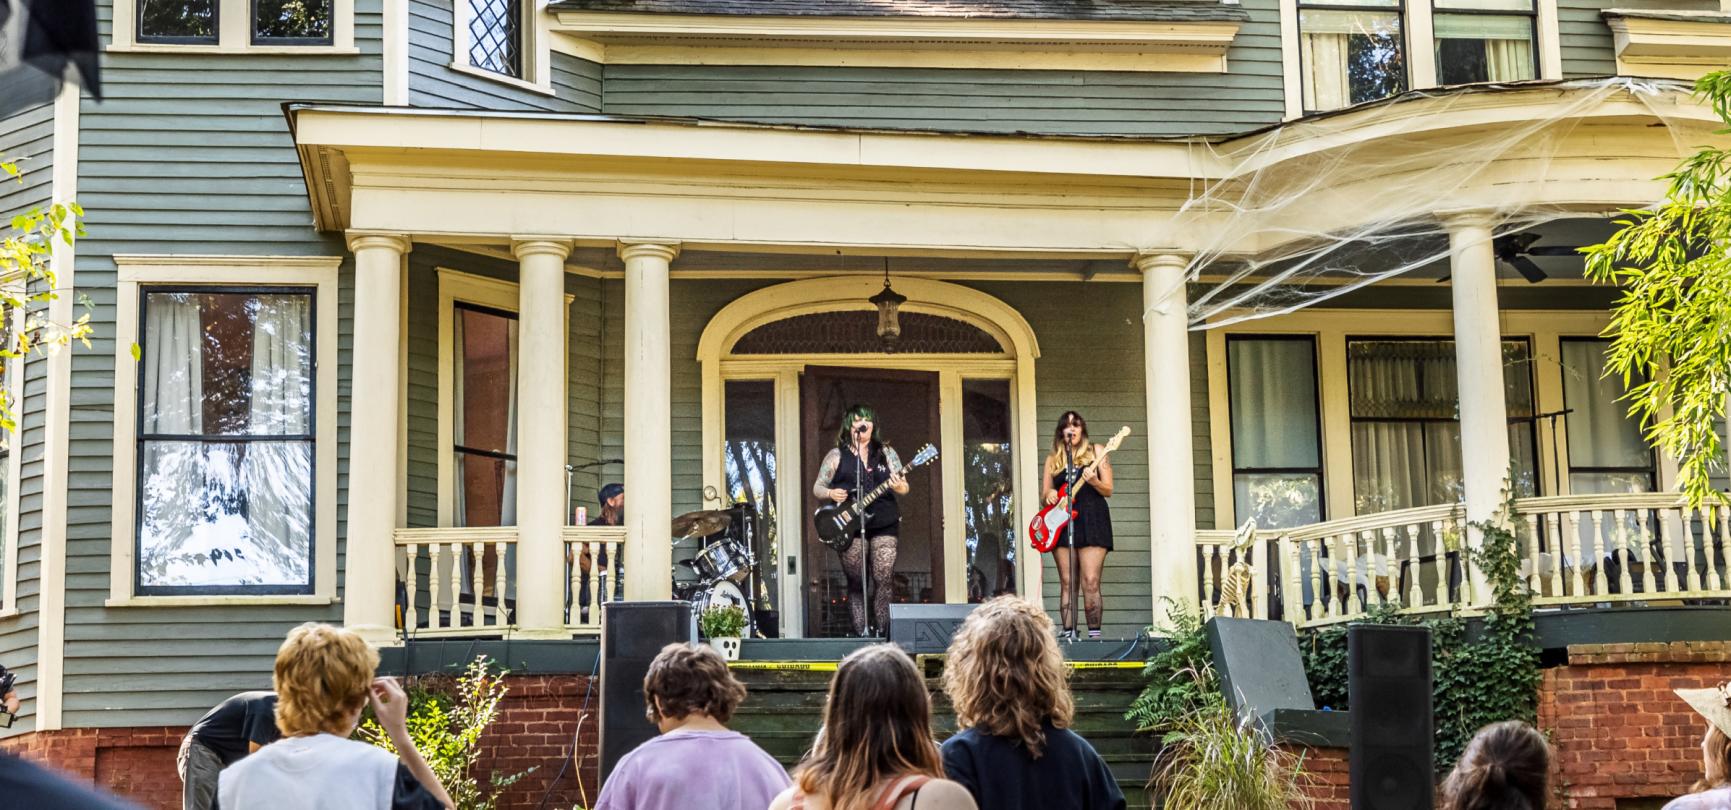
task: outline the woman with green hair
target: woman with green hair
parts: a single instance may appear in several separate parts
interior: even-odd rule
[[[867,509],[864,522],[865,543],[856,536],[838,551],[848,583],[850,614],[856,636],[869,637],[874,626],[880,631],[887,627],[900,517],[896,496],[909,492],[899,456],[883,440],[877,429],[874,409],[858,403],[847,410],[838,429],[835,446],[824,458],[811,491],[821,503],[842,503],[855,496],[856,491],[868,492],[887,482],[890,489]],[[868,625],[866,583],[868,578],[872,592],[869,596],[873,621]],[[865,571],[869,551],[870,571]]]

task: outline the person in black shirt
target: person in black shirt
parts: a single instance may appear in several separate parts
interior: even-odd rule
[[[1074,710],[1051,620],[1037,605],[1015,596],[1002,596],[983,603],[970,614],[953,638],[943,676],[944,689],[954,704],[959,732],[941,745],[943,764],[948,777],[966,787],[981,807],[996,810],[1124,810],[1127,802],[1103,759],[1084,738],[1070,730]]]
[[[910,486],[902,473],[902,465],[894,449],[884,443],[875,423],[875,412],[870,406],[855,404],[843,416],[834,447],[823,459],[811,492],[821,502],[843,503],[853,497],[856,489],[868,492],[887,482],[890,489],[867,509],[864,528],[867,538],[863,546],[857,537],[838,551],[848,583],[850,614],[856,635],[868,636],[872,627],[887,633],[889,605],[893,594],[893,576],[897,553],[899,518],[897,496],[907,494]],[[871,616],[876,620],[868,626],[864,577],[868,546],[870,551]]]
[[[0,752],[0,799],[0,805],[35,810],[140,810],[137,805],[111,796],[63,777],[49,769],[8,753]]]
[[[270,691],[251,691],[235,695],[223,701],[198,720],[183,739],[177,759],[177,769],[183,782],[183,810],[207,810],[214,806],[219,774],[221,770],[280,737],[274,718],[277,695]]]

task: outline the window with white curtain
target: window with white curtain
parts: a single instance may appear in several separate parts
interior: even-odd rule
[[[1355,506],[1358,515],[1460,501],[1464,493],[1460,443],[1459,402],[1454,342],[1450,340],[1380,339],[1350,340],[1347,347]],[[1517,498],[1536,494],[1535,416],[1529,345],[1524,341],[1503,340],[1503,361],[1513,485]]]
[[[1292,528],[1322,520],[1322,474],[1314,339],[1307,336],[1231,336],[1227,339],[1227,351],[1235,520],[1239,526],[1254,516],[1260,528]]]
[[[1433,26],[1438,82],[1445,85],[1485,82],[1505,82],[1531,79],[1536,76],[1535,37],[1536,12],[1532,0],[1435,0]]]
[[[137,448],[136,589],[139,594],[308,594],[313,593],[315,289],[298,287],[145,287],[141,293]]]
[[[1333,0],[1329,2],[1301,2],[1298,11],[1302,97],[1304,111],[1321,111],[1335,109],[1395,95],[1406,90],[1405,40],[1401,0]]]
[[[1642,436],[1639,424],[1627,415],[1627,403],[1618,402],[1628,390],[1618,376],[1605,377],[1605,353],[1609,341],[1593,338],[1564,338],[1561,343],[1564,407],[1570,411],[1564,415],[1567,437],[1570,493],[1583,494],[1647,492],[1655,489],[1654,452]],[[1631,381],[1637,385],[1645,380],[1638,377]]]

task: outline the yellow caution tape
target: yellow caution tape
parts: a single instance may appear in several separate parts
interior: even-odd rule
[[[1065,665],[1074,669],[1143,669],[1144,663],[1140,661],[1066,661]]]
[[[837,668],[837,662],[797,661],[733,661],[728,663],[731,669],[748,670],[772,670],[814,672],[834,672]],[[1075,669],[1142,669],[1145,663],[1139,661],[1066,661],[1065,666]]]

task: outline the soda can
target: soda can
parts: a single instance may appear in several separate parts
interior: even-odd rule
[[[587,526],[588,517],[587,508],[584,506],[577,506],[576,513],[575,524],[579,526]]]

